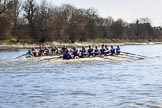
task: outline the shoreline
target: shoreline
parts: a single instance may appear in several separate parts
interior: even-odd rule
[[[70,43],[62,43],[54,42],[50,43],[45,43],[40,46],[46,46],[51,47],[49,46],[55,45],[60,48],[61,47],[64,45],[67,45],[69,47],[75,46],[74,45],[78,47],[91,45],[94,46],[96,45],[101,46],[103,44],[105,44],[109,46],[112,45],[116,46],[117,45],[121,45],[119,46],[124,45],[143,45],[158,44],[162,44],[162,42],[140,42],[142,43],[134,42],[136,43],[132,42],[118,43],[97,43],[83,42],[75,42],[74,44]],[[20,44],[10,44],[12,45],[1,44],[0,46],[0,50],[4,50],[17,49],[28,49],[33,47],[38,48],[39,48],[40,45],[38,44],[24,44],[26,45]]]

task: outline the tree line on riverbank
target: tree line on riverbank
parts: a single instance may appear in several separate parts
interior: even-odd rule
[[[46,0],[42,0],[42,2],[38,4],[35,0],[26,0],[23,2],[19,0],[0,0],[0,40],[15,39],[18,43],[19,41],[28,42],[44,42],[55,41],[70,42],[83,41],[99,39],[106,39],[111,40],[115,39],[124,40],[150,40],[148,41],[161,40],[162,38],[162,29],[160,26],[156,27],[151,25],[151,22],[149,18],[142,18],[138,19],[132,23],[128,23],[122,19],[115,20],[111,17],[104,18],[99,16],[96,9],[92,8],[86,9],[80,9],[68,4],[64,4],[61,6],[52,6],[47,4]]]

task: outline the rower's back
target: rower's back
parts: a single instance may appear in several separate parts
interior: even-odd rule
[[[110,54],[113,55],[115,54],[115,50],[111,44]]]
[[[119,45],[117,45],[116,52],[116,54],[120,54],[120,49]]]

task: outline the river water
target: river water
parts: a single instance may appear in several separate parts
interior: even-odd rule
[[[27,51],[23,49],[17,50],[6,50],[0,51],[0,108],[162,108],[162,56],[162,45],[158,44],[159,45],[130,45],[120,46],[123,51],[144,55],[150,57],[143,60],[139,60],[130,62],[123,62],[101,61],[92,61],[73,63],[66,63],[52,64],[47,61],[46,62],[32,61],[26,61],[19,59],[13,59],[16,57],[26,52]]]

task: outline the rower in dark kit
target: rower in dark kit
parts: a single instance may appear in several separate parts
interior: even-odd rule
[[[117,45],[116,52],[117,55],[120,54],[120,49],[119,45]]]
[[[110,55],[114,55],[115,53],[115,47],[114,49],[112,45],[111,44]]]
[[[105,52],[104,43],[101,47],[100,51],[100,55],[105,55]]]
[[[43,50],[42,46],[38,47],[40,48],[39,51],[39,56],[44,56],[44,48]]]
[[[95,56],[99,55],[100,51],[96,45],[95,48],[93,52],[93,56]]]
[[[73,59],[76,59],[74,58],[79,57],[79,53],[77,49],[76,50],[76,46],[74,46],[72,50]]]
[[[104,55],[108,55],[110,53],[109,49],[107,45],[105,45],[105,48]]]
[[[92,49],[91,45],[87,46],[89,47],[88,52],[88,57],[93,56],[93,47]]]
[[[61,52],[62,54],[66,52],[68,49],[66,45],[63,45],[62,49],[61,47]]]
[[[59,53],[58,50],[57,46],[53,45],[51,49],[51,55],[54,55]]]
[[[82,58],[86,57],[87,56],[87,52],[84,46],[82,46],[82,48],[79,52],[79,57]]]

